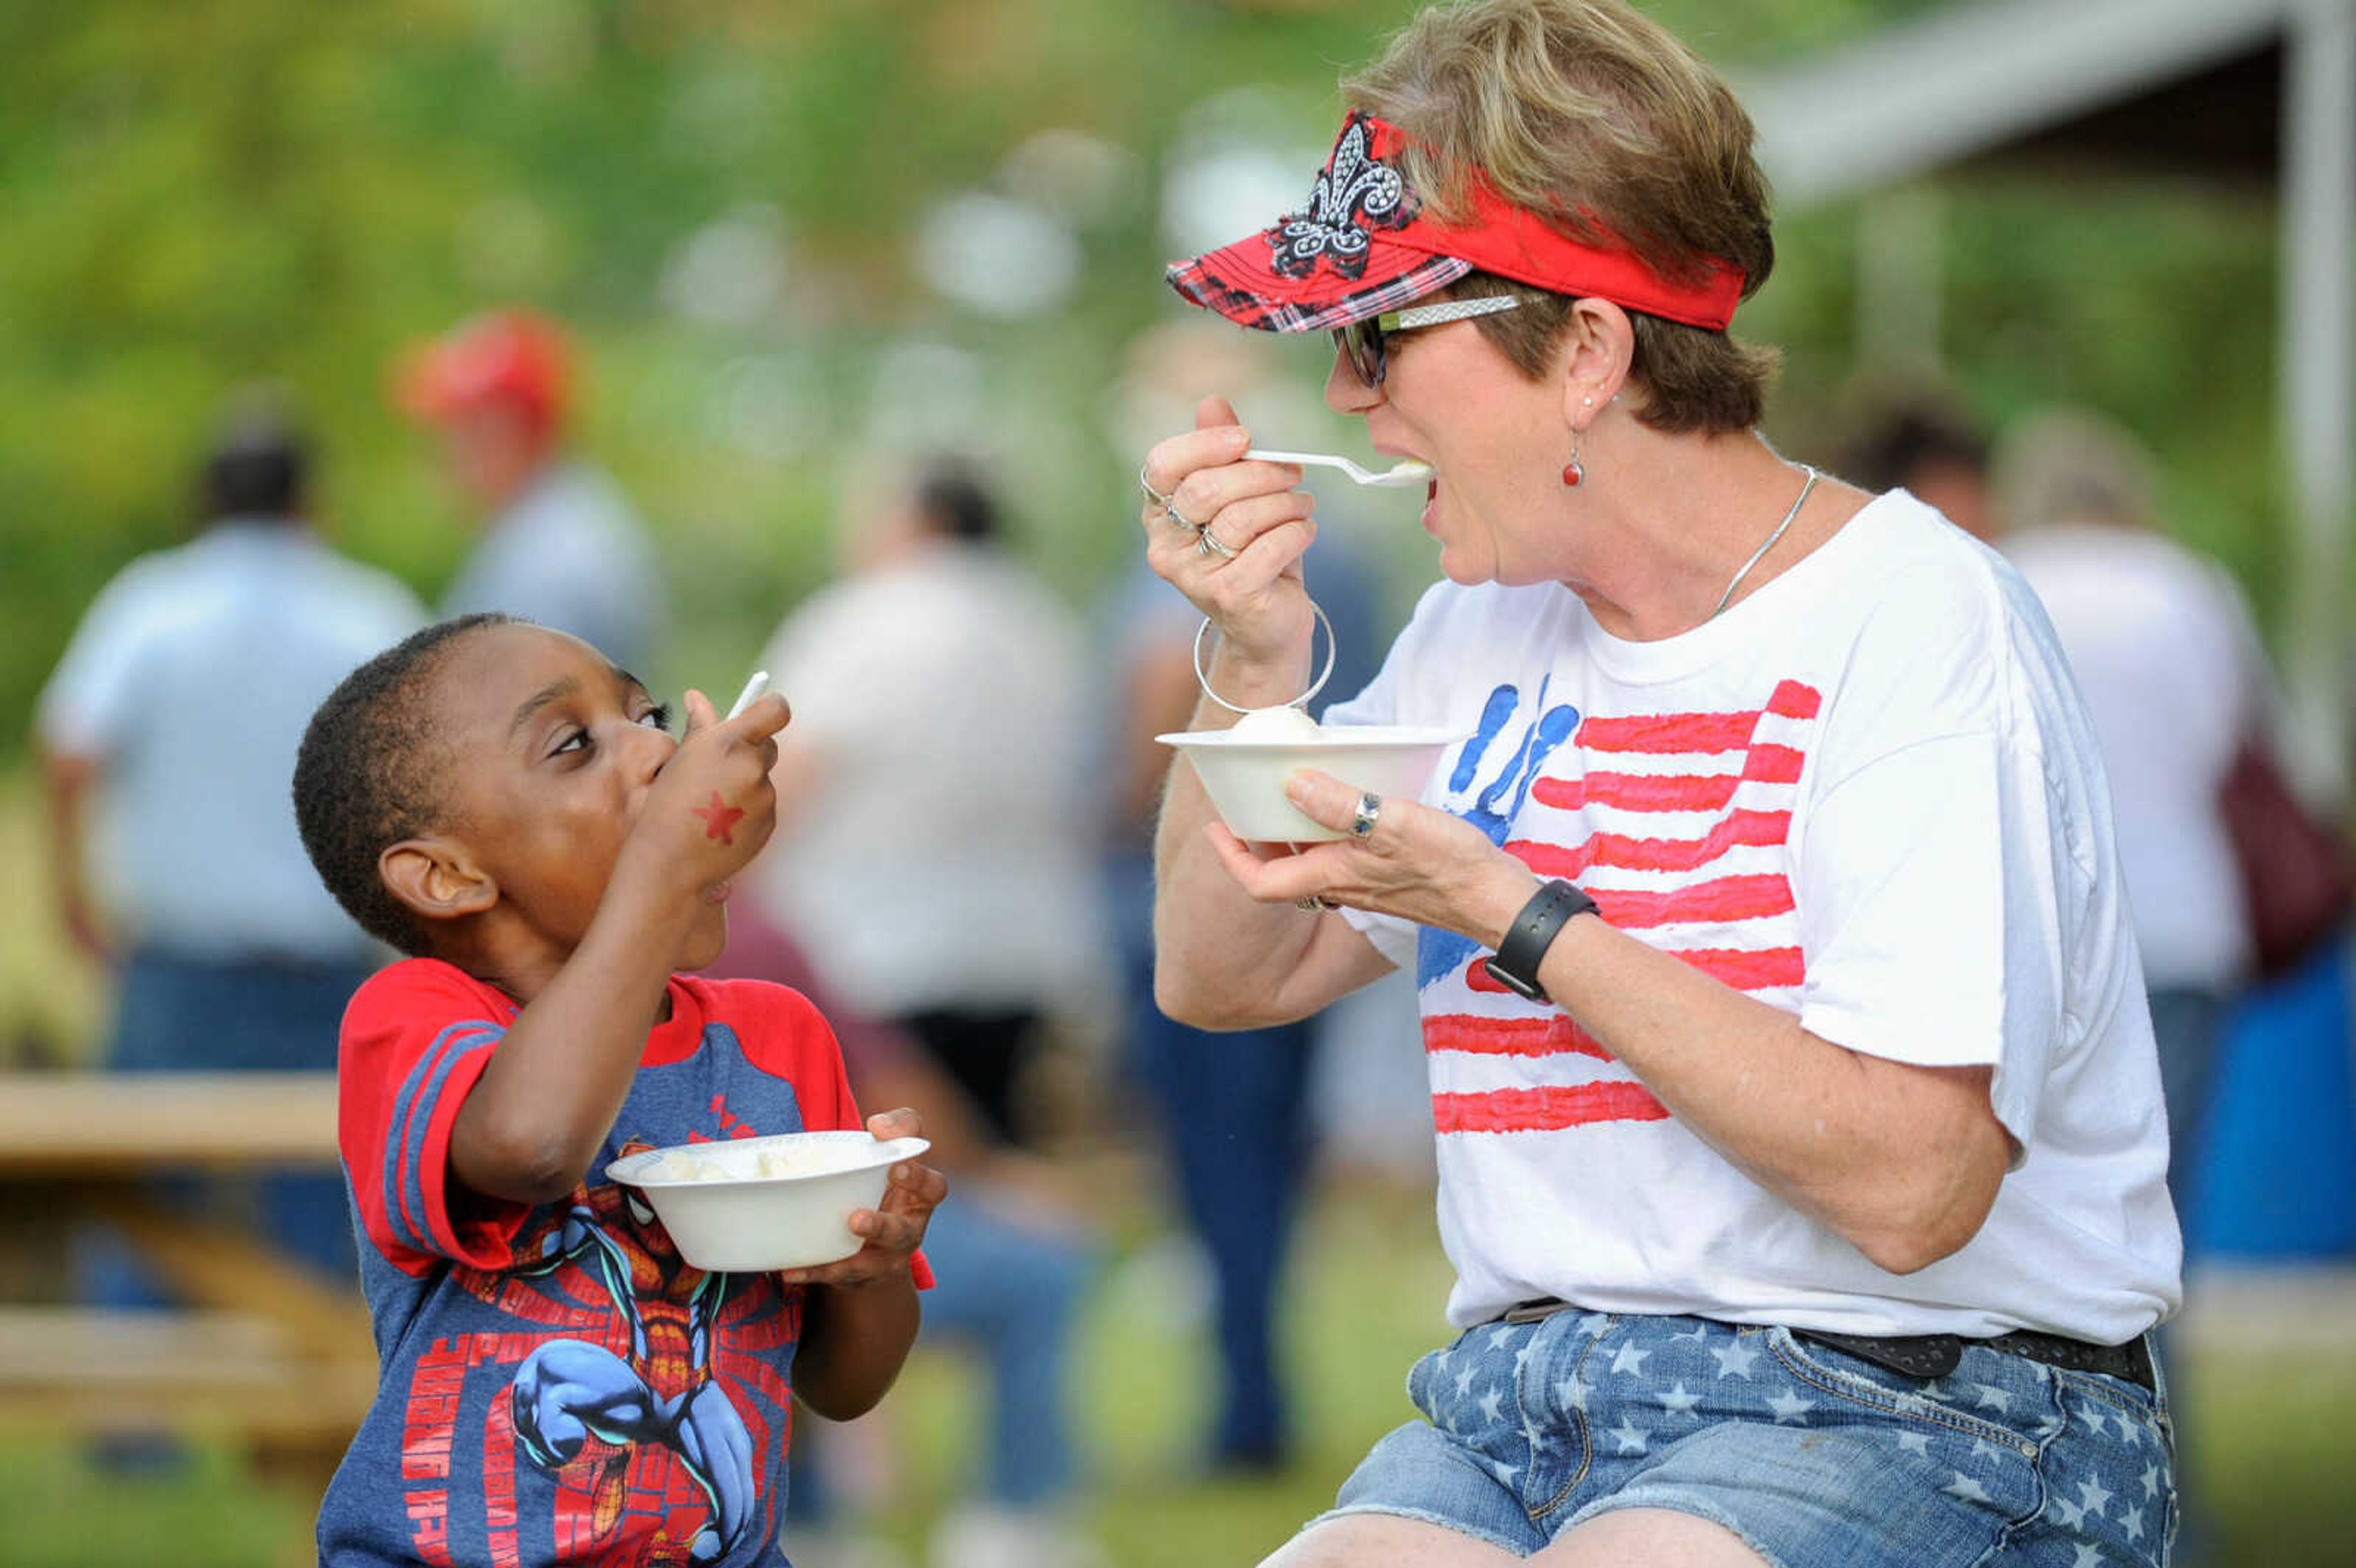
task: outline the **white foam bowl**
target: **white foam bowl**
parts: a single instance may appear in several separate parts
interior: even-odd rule
[[[1287,779],[1302,769],[1315,769],[1382,796],[1419,797],[1444,751],[1468,731],[1438,728],[1394,726],[1339,726],[1321,731],[1314,739],[1262,740],[1226,730],[1164,733],[1155,739],[1178,750],[1193,764],[1223,822],[1242,839],[1264,842],[1304,842],[1340,839],[1346,834],[1318,824],[1296,809],[1283,795]]]
[[[608,1179],[637,1188],[660,1220],[686,1263],[708,1272],[760,1272],[819,1265],[849,1257],[864,1243],[847,1225],[851,1212],[881,1203],[892,1164],[924,1153],[930,1144],[921,1136],[879,1140],[864,1130],[809,1132],[677,1146],[625,1156],[605,1168]],[[699,1174],[681,1174],[682,1164],[695,1168]]]

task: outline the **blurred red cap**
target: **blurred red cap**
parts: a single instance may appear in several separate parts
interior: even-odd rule
[[[505,405],[524,411],[541,434],[552,434],[562,421],[571,381],[571,352],[568,336],[555,322],[526,311],[502,308],[474,316],[411,355],[399,378],[396,395],[401,407],[415,417],[436,423],[484,406]]]

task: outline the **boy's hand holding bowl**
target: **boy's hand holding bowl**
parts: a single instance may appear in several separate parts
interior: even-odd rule
[[[902,1156],[890,1168],[881,1203],[853,1211],[844,1222],[862,1244],[851,1256],[822,1265],[787,1270],[785,1276],[789,1283],[839,1285],[859,1285],[907,1279],[909,1260],[922,1243],[932,1212],[948,1193],[946,1176],[916,1158],[930,1146],[921,1136],[921,1118],[916,1110],[905,1107],[868,1117],[868,1131],[884,1146],[903,1145]]]
[[[907,1278],[908,1260],[921,1243],[932,1212],[948,1192],[946,1178],[916,1158],[928,1147],[917,1112],[904,1108],[868,1117],[866,1131],[813,1132],[643,1151],[612,1162],[605,1174],[639,1190],[689,1264],[710,1272],[780,1272],[788,1283],[851,1286]]]

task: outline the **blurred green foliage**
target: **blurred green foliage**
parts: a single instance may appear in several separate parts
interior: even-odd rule
[[[384,388],[403,347],[489,302],[528,301],[575,323],[591,366],[582,443],[616,471],[666,542],[680,631],[659,678],[726,681],[793,599],[822,578],[840,465],[870,432],[885,346],[914,341],[963,351],[980,370],[1010,504],[1041,565],[1079,599],[1130,549],[1131,453],[1115,450],[1107,408],[1125,338],[1181,311],[1161,284],[1157,193],[1189,111],[1216,95],[1258,83],[1261,114],[1312,161],[1331,132],[1334,80],[1415,7],[1407,0],[412,0],[317,5],[309,0],[90,1],[0,10],[0,758],[21,748],[32,699],[91,595],[125,560],[186,532],[188,477],[223,393],[256,379],[284,383],[308,411],[324,448],[323,518],[347,548],[434,593],[467,537],[419,438],[388,406]],[[2274,231],[2270,194],[2120,182],[2095,189],[1979,175],[1944,180],[1945,360],[1967,404],[1992,421],[2062,397],[2106,406],[2159,448],[2169,466],[2181,531],[2223,554],[2270,604],[2278,533],[2272,384]],[[923,282],[913,238],[931,203],[959,189],[1004,189],[1010,152],[1055,129],[1081,131],[1133,155],[1110,196],[1072,221],[1084,261],[1073,293],[1050,315],[993,319],[936,295]],[[1837,447],[1854,365],[1860,209],[1851,205],[1789,217],[1778,272],[1740,327],[1788,348],[1787,377],[1770,428],[1790,450],[1822,458]],[[1721,66],[1771,67],[1935,5],[1932,0],[1656,0],[1649,8]],[[745,212],[783,230],[791,260],[776,306],[723,328],[667,308],[662,280],[700,229]],[[1323,358],[1302,347],[1300,373],[1312,387]]]

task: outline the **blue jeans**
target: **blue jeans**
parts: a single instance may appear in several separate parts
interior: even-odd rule
[[[351,995],[372,971],[368,963],[294,965],[271,962],[198,960],[148,948],[133,952],[120,971],[116,1022],[108,1065],[119,1072],[333,1071],[341,1016]],[[265,1174],[252,1185],[255,1227],[294,1257],[358,1292],[358,1265],[352,1222],[342,1178],[337,1175],[290,1172]],[[77,1239],[76,1270],[83,1299],[112,1307],[154,1307],[166,1298],[121,1239],[105,1231]],[[160,1197],[183,1209],[216,1208],[230,1196],[220,1185],[177,1179],[157,1184]]]
[[[1531,1324],[1479,1326],[1415,1364],[1408,1392],[1424,1416],[1383,1438],[1344,1485],[1331,1517],[1368,1511],[1424,1520],[1526,1556],[1601,1512],[1625,1508],[1669,1509],[1720,1523],[1780,1568],[1970,1568],[1993,1561],[2035,1568],[2094,1563],[2159,1568],[2173,1531],[2175,1506],[2164,1394],[2108,1376],[2066,1371],[1985,1347],[1968,1347],[1952,1375],[1918,1381],[1772,1327],[1740,1327],[1690,1317],[1587,1314],[1568,1308]]]
[[[1276,1351],[1277,1290],[1312,1148],[1308,1101],[1313,1021],[1233,1033],[1207,1032],[1171,1020],[1153,1002],[1150,863],[1116,861],[1108,873],[1130,997],[1130,1046],[1135,1069],[1152,1099],[1186,1218],[1210,1258],[1215,1288],[1215,1343],[1223,1378],[1210,1450],[1215,1462],[1260,1467],[1280,1460],[1290,1435]]]
[[[1044,1231],[1012,1221],[992,1209],[985,1186],[954,1177],[952,1197],[931,1216],[923,1248],[938,1281],[923,1297],[920,1344],[951,1339],[979,1350],[989,1372],[988,1463],[982,1495],[1009,1508],[1028,1509],[1058,1503],[1072,1490],[1074,1469],[1066,1376],[1075,1317],[1092,1264],[1083,1251]],[[797,1423],[791,1452],[791,1531],[829,1529],[839,1510],[827,1460],[830,1438],[826,1423]]]
[[[2153,987],[2147,994],[2161,1072],[2171,1148],[2168,1183],[2181,1221],[2191,1194],[2190,1179],[2209,1119],[2230,1000],[2222,992],[2195,987]]]
[[[924,1245],[939,1282],[923,1299],[923,1334],[969,1341],[981,1351],[990,1377],[987,1496],[1012,1508],[1034,1507],[1060,1499],[1071,1488],[1073,1468],[1065,1377],[1076,1314],[1091,1269],[1082,1250],[1042,1230],[1013,1222],[992,1210],[987,1190],[966,1181],[952,1200],[934,1211]]]

